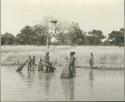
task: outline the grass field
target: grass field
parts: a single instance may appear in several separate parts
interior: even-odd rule
[[[124,48],[122,47],[119,48],[119,47],[100,46],[78,46],[74,47],[68,46],[51,46],[49,49],[45,46],[1,46],[1,55],[2,65],[19,65],[25,61],[27,59],[28,55],[35,55],[36,57],[36,63],[40,62],[39,61],[40,56],[41,57],[43,58],[45,54],[46,51],[49,51],[50,53],[51,61],[56,64],[59,65],[64,65],[66,55],[67,56],[69,57],[69,52],[71,51],[75,51],[76,53],[77,62],[77,66],[85,67],[89,67],[89,60],[90,52],[93,52],[94,55],[95,65],[93,65],[99,68],[117,69],[120,69],[124,67]]]

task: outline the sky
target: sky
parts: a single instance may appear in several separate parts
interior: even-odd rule
[[[124,27],[124,0],[1,0],[1,33],[3,34],[7,32],[14,34],[12,35],[17,35],[23,27],[27,25],[32,25],[30,26],[37,24],[41,22],[43,17],[47,17],[52,16],[60,19],[67,22],[73,22],[71,21],[78,22],[82,30],[87,32],[93,29],[98,29],[103,31],[104,35],[110,34],[109,33],[113,30],[118,30],[122,27]]]

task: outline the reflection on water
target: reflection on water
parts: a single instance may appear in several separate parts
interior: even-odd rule
[[[23,78],[21,79],[26,79],[26,77],[23,72],[16,72]]]
[[[61,67],[57,68],[57,71],[54,73],[45,73],[36,71],[32,71],[28,72],[25,69],[21,72],[15,72],[16,69],[12,67],[2,67],[1,70],[1,99],[4,101],[15,101],[13,100],[20,101],[51,101],[59,101],[57,100],[65,101],[72,100],[87,101],[96,100],[94,101],[102,100],[106,101],[107,100],[114,100],[112,101],[119,100],[123,100],[124,96],[124,72],[122,71],[115,71],[90,69],[86,69],[78,68],[77,71],[76,76],[75,78],[67,79],[60,79],[61,72],[63,68]]]
[[[38,73],[38,80],[42,80],[43,78],[43,74],[40,70]]]
[[[65,98],[67,100],[73,100],[75,95],[74,96],[75,92],[73,91],[75,91],[74,78],[70,79],[71,80],[67,79],[61,79],[62,84],[64,92]]]
[[[93,94],[93,86],[94,88],[93,84],[94,78],[93,69],[90,69],[89,73],[89,77],[90,87],[90,92],[92,96]]]
[[[33,80],[35,76],[35,72],[33,71],[28,71],[27,74],[27,78],[30,82],[31,81]]]
[[[53,74],[51,73],[46,73],[44,77],[44,80],[45,84],[44,85],[45,89],[44,90],[47,96],[49,95],[49,91],[51,83],[50,82],[53,76]]]

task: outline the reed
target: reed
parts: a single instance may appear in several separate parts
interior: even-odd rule
[[[76,62],[78,66],[90,67],[89,66],[89,60],[90,52],[93,52],[94,56],[94,65],[98,67],[113,68],[117,67],[118,68],[123,68],[124,66],[124,48],[122,47],[119,48],[119,47],[100,46],[51,46],[49,49],[45,46],[31,46],[25,45],[27,46],[23,46],[19,45],[21,46],[2,46],[1,49],[1,55],[2,65],[19,65],[21,64],[27,59],[28,55],[36,56],[36,64],[38,64],[40,57],[43,58],[45,54],[46,51],[49,51],[52,62],[58,65],[64,65],[66,55],[68,58],[69,56],[69,52],[71,51],[75,51],[76,53],[77,62]]]

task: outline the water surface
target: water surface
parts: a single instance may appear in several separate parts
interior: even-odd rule
[[[57,70],[54,74],[50,73],[44,73],[36,71],[34,72],[27,72],[26,66],[20,73],[19,73],[15,71],[17,67],[15,66],[7,67],[3,66],[5,67],[1,67],[1,100],[4,101],[60,101],[58,100],[65,101],[71,100],[88,101],[92,101],[90,100],[97,101],[120,101],[124,100],[124,72],[119,70],[98,70],[96,69],[92,70],[88,69],[78,68],[77,69],[76,77],[71,79],[60,79],[60,77],[63,67],[61,67],[57,66]]]

